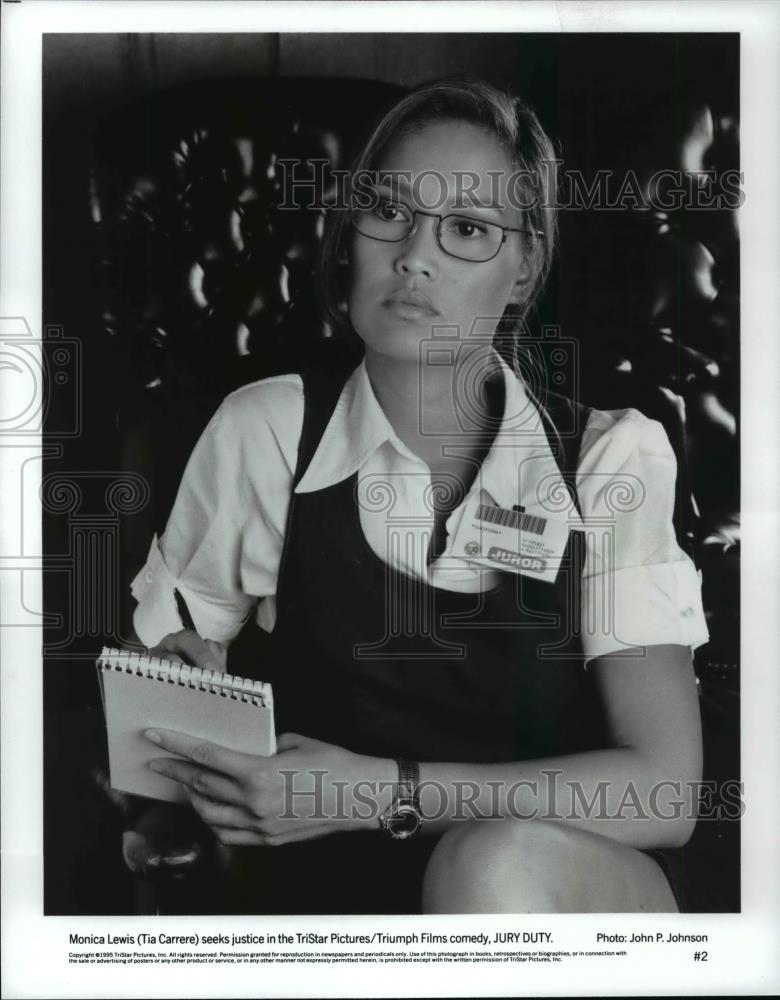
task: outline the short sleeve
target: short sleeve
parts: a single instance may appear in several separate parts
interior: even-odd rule
[[[677,466],[675,456],[662,425],[633,410],[592,413],[584,434],[577,476],[577,487],[586,535],[586,558],[582,584],[582,633],[586,660],[630,647],[663,644],[687,645],[693,650],[709,640],[702,604],[700,576],[690,559],[677,543],[673,522]]]
[[[204,430],[189,459],[163,536],[152,540],[147,561],[130,586],[138,604],[133,618],[137,635],[147,645],[155,645],[164,635],[182,629],[172,590],[180,589],[200,635],[229,645],[261,598],[274,597],[302,415],[300,380],[290,386],[282,377],[250,385],[227,397]]]

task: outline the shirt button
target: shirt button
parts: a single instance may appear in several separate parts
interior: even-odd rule
[[[683,609],[681,613],[683,617],[690,617],[694,612],[692,607],[685,607],[687,608]]]
[[[153,574],[151,571],[147,571],[144,576],[145,581],[149,583],[151,583],[153,579]]]

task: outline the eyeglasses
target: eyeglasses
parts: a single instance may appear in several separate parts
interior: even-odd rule
[[[538,238],[544,238],[544,232],[535,229],[506,227],[493,223],[458,214],[441,215],[420,210],[412,210],[401,202],[381,201],[369,209],[351,208],[351,220],[354,227],[360,234],[375,240],[392,243],[401,242],[409,236],[415,226],[417,216],[422,215],[439,220],[436,230],[438,244],[443,252],[457,259],[470,262],[486,262],[496,257],[504,243],[508,232],[520,232]]]

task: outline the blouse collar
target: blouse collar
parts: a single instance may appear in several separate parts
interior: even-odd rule
[[[504,409],[502,419],[491,447],[468,494],[483,490],[487,495],[483,500],[508,508],[519,505],[530,511],[541,510],[567,519],[573,528],[579,518],[550,447],[544,421],[550,418],[543,414],[523,382],[493,349],[496,368],[491,376],[504,380]],[[375,396],[363,361],[347,380],[313,457],[296,489],[297,494],[318,491],[344,481],[362,468],[377,449],[387,443],[407,459],[423,467],[428,468],[398,437]]]

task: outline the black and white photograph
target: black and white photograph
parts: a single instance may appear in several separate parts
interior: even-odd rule
[[[176,17],[177,27],[40,31],[40,316],[3,305],[3,380],[14,380],[14,408],[3,407],[4,468],[16,474],[6,520],[3,632],[38,629],[40,720],[41,917],[61,920],[64,970],[104,952],[122,996],[121,967],[146,944],[167,945],[166,991],[176,991],[174,961],[209,975],[267,945],[299,962],[354,961],[375,977],[381,962],[429,964],[457,992],[458,964],[560,962],[575,982],[596,954],[651,964],[722,961],[700,919],[746,917],[744,824],[751,819],[752,729],[745,721],[744,633],[742,555],[745,441],[743,366],[749,359],[741,217],[753,194],[741,142],[746,51],[739,29],[569,30],[448,30],[447,4],[402,5],[428,12],[425,32],[397,18],[384,29],[310,30],[302,11],[298,30],[202,29]],[[577,950],[558,935],[556,915],[580,915]],[[777,863],[765,839],[765,856],[750,851],[751,878]],[[775,660],[755,668],[776,693]]]

